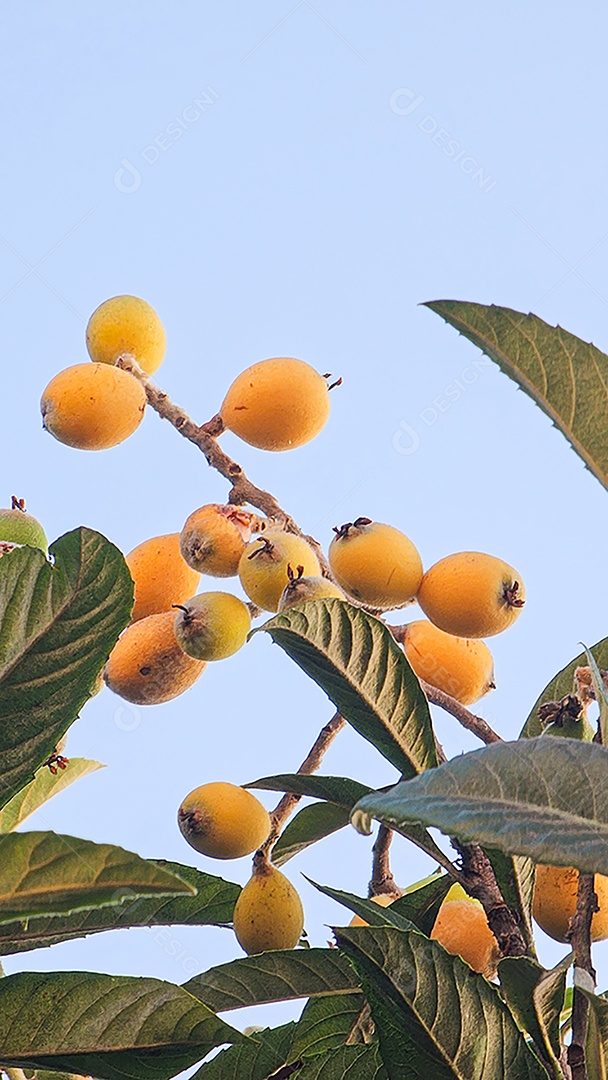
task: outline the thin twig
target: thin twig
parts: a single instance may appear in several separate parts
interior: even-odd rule
[[[209,465],[221,474],[232,485],[228,502],[236,504],[249,503],[277,522],[288,531],[303,535],[293,518],[284,511],[274,496],[253,484],[246,475],[242,467],[228,456],[219,446],[216,436],[222,432],[222,425],[210,423],[198,426],[185,411],[171,400],[168,395],[152,382],[132,356],[124,355],[117,360],[117,366],[133,375],[143,385],[148,403],[161,418],[167,420],[184,437],[196,445],[205,457]]]
[[[401,895],[401,891],[397,886],[390,868],[390,847],[393,837],[393,830],[385,824],[380,824],[376,840],[373,846],[372,874],[369,886],[368,895],[372,897],[383,894],[387,894],[396,896]]]
[[[166,420],[184,437],[194,444],[204,455],[208,464],[222,475],[232,485],[227,502],[240,505],[247,503],[258,509],[280,528],[303,538],[314,550],[319,562],[322,575],[336,583],[329,562],[317,538],[303,532],[292,516],[287,513],[272,494],[256,486],[247,476],[243,468],[223,451],[216,440],[225,428],[219,414],[203,425],[199,425],[161,389],[153,383],[133,357],[124,353],[116,362],[116,366],[130,373],[140,382],[146,394],[148,404],[161,418]],[[352,597],[348,597],[349,602],[373,615],[379,616],[383,614],[383,609],[360,603]]]
[[[484,719],[470,712],[467,708],[443,691],[428,684],[424,680],[420,680],[422,688],[430,703],[437,705],[455,717],[462,726],[474,734],[487,745],[503,740]]]
[[[309,752],[297,771],[299,774],[308,775],[313,773],[319,768],[324,755],[337,735],[346,726],[346,721],[339,713],[335,713],[329,722],[321,730]],[[263,862],[269,861],[271,851],[278,839],[283,825],[303,796],[295,793],[286,793],[281,799],[270,815],[271,821],[271,831],[264,843],[256,854],[256,858]]]
[[[568,1063],[571,1069],[573,1080],[587,1080],[588,1075],[585,1057],[589,1007],[588,1000],[577,985],[576,973],[581,970],[587,973],[591,985],[595,988],[596,974],[592,964],[591,947],[591,926],[593,914],[599,910],[598,899],[594,889],[594,875],[579,873],[576,906],[575,913],[571,920],[568,936],[573,949],[575,958],[574,962],[575,980],[572,1013],[572,1038],[568,1050]]]

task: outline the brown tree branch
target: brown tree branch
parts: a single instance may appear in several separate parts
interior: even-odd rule
[[[587,1035],[589,1006],[588,1000],[577,985],[576,980],[577,969],[586,972],[595,988],[596,974],[592,964],[591,947],[591,926],[593,914],[599,910],[598,899],[594,889],[594,875],[579,873],[575,914],[571,919],[568,936],[574,952],[575,983],[574,988],[572,1014],[572,1038],[568,1050],[567,1060],[572,1072],[572,1080],[587,1080],[588,1074],[586,1063],[585,1047]]]
[[[443,691],[432,686],[423,680],[420,680],[422,688],[430,703],[438,706],[455,717],[462,726],[474,734],[487,745],[503,740],[484,719],[474,714],[459,702]]]
[[[500,950],[503,956],[523,956],[528,954],[528,948],[514,916],[506,904],[495,875],[491,862],[481,847],[476,844],[464,844],[452,837],[451,843],[459,853],[461,861],[460,882],[469,894],[480,901],[485,910],[488,923],[497,941]]]
[[[167,420],[182,436],[190,441],[202,452],[210,466],[221,474],[231,485],[228,501],[234,504],[249,504],[260,510],[282,528],[303,537],[313,547],[321,565],[324,576],[332,577],[328,562],[317,540],[303,533],[294,520],[280,505],[273,495],[255,485],[246,475],[242,467],[225,453],[218,444],[217,437],[224,429],[219,417],[214,417],[208,424],[197,425],[185,411],[171,400],[169,396],[151,381],[133,357],[124,354],[117,361],[117,366],[133,375],[143,385],[149,405],[161,418]]]
[[[393,837],[393,830],[385,824],[380,824],[376,840],[373,847],[372,875],[369,884],[368,895],[372,897],[384,894],[397,896],[401,895],[401,891],[396,884],[390,868],[390,847]]]
[[[322,575],[336,583],[328,560],[317,538],[303,532],[292,517],[282,507],[272,494],[258,487],[247,477],[243,468],[223,451],[216,440],[225,428],[219,414],[203,425],[197,425],[183,409],[174,403],[166,393],[153,383],[133,357],[124,353],[116,362],[116,366],[136,377],[144,388],[148,404],[161,418],[166,420],[184,437],[194,444],[204,455],[208,464],[222,475],[232,485],[227,502],[240,505],[247,503],[259,510],[279,527],[303,538],[313,549],[319,561]],[[363,604],[348,596],[349,602],[373,615],[379,616],[383,614],[383,609]],[[402,607],[406,607],[413,601],[408,601]]]
[[[306,757],[298,769],[299,774],[309,775],[315,772],[319,768],[324,755],[336,736],[346,726],[346,721],[339,713],[335,713],[329,722],[322,729]],[[281,799],[270,815],[271,821],[271,831],[254,858],[262,862],[269,862],[271,852],[278,839],[283,826],[302,796],[295,793],[286,793]]]

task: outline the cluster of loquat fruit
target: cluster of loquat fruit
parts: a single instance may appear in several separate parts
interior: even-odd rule
[[[467,707],[494,687],[492,654],[483,640],[512,626],[526,601],[521,576],[503,560],[477,551],[447,555],[424,573],[420,555],[409,537],[393,526],[360,517],[335,529],[324,570],[311,542],[241,505],[205,504],[190,515],[180,532],[147,539],[125,557],[136,589],[131,622],[114,647],[102,675],[109,689],[139,706],[168,702],[191,687],[209,663],[229,658],[247,642],[253,617],[325,597],[338,597],[381,615],[417,602],[427,618],[408,623],[400,638],[408,661],[417,676]],[[148,401],[143,381],[115,364],[122,358],[135,361],[146,377],[155,372],[165,356],[165,332],[157,313],[142,299],[120,295],[100,304],[89,320],[85,339],[92,362],[71,366],[54,377],[42,395],[43,426],[61,442],[83,450],[101,450],[118,444],[138,429]],[[307,363],[291,357],[265,359],[244,370],[230,386],[218,415],[218,434],[226,428],[256,448],[278,451],[299,447],[317,436],[329,418],[331,385]],[[247,789],[218,781],[198,787],[185,798],[178,812],[179,828],[193,848],[211,858],[234,859],[262,850],[273,825],[266,809]],[[241,893],[234,912],[234,928],[240,944],[247,953],[296,947],[303,931],[304,916],[297,890],[267,857],[254,858],[254,874]],[[498,950],[481,905],[455,885],[440,908],[432,936],[490,978],[495,972]],[[542,866],[537,874],[535,917],[543,928],[562,940],[575,900],[577,872]],[[43,531],[19,502],[0,513],[0,546],[25,543],[47,549]],[[248,602],[226,591],[197,592],[201,575],[217,578],[238,577]],[[389,904],[396,896],[375,896],[377,903]],[[563,875],[572,874],[573,890],[567,891]]]

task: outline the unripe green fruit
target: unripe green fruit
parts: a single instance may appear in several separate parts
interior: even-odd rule
[[[336,529],[336,535],[329,548],[329,559],[335,578],[348,594],[366,604],[387,610],[407,603],[415,597],[423,577],[422,563],[417,549],[409,538],[393,526],[361,517]]]
[[[302,934],[304,923],[304,914],[300,898],[294,886],[281,872],[271,865],[255,866],[253,875],[242,891],[236,903],[233,917],[235,934],[242,948],[250,955],[270,950],[293,949],[298,943]]]
[[[302,566],[304,576],[320,576],[320,567],[317,557],[310,546],[303,538],[292,533],[269,531],[264,536],[253,541],[245,548],[239,563],[239,575],[242,586],[254,604],[270,612],[276,612],[284,589],[289,580],[288,567]]]
[[[311,600],[327,598],[335,598],[346,599],[342,589],[329,579],[321,576],[301,576],[291,577],[281,596],[278,608],[279,612]]]
[[[245,643],[251,627],[251,618],[248,608],[243,601],[231,594],[218,591],[196,595],[182,605],[174,605],[179,610],[175,618],[175,636],[180,646],[186,654],[199,660],[212,661],[224,659],[236,653]]]
[[[18,504],[11,509],[0,509],[0,543],[1,547],[20,546],[28,546],[41,549],[46,556],[48,545],[46,535],[41,525],[33,516],[21,509]]]
[[[194,789],[184,800],[178,812],[178,823],[183,836],[196,851],[211,857],[221,859],[234,859],[253,853],[269,835],[271,826],[268,812],[255,796],[243,788],[226,782],[212,782]]]
[[[543,734],[553,736],[571,738],[592,743],[595,733],[595,729],[584,713],[578,720],[571,717],[566,717],[560,725],[554,720],[543,729]]]

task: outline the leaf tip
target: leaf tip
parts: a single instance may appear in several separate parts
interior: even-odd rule
[[[351,814],[350,821],[354,828],[362,835],[370,836],[372,832],[372,828],[373,816],[365,811],[356,807],[355,807]]]

